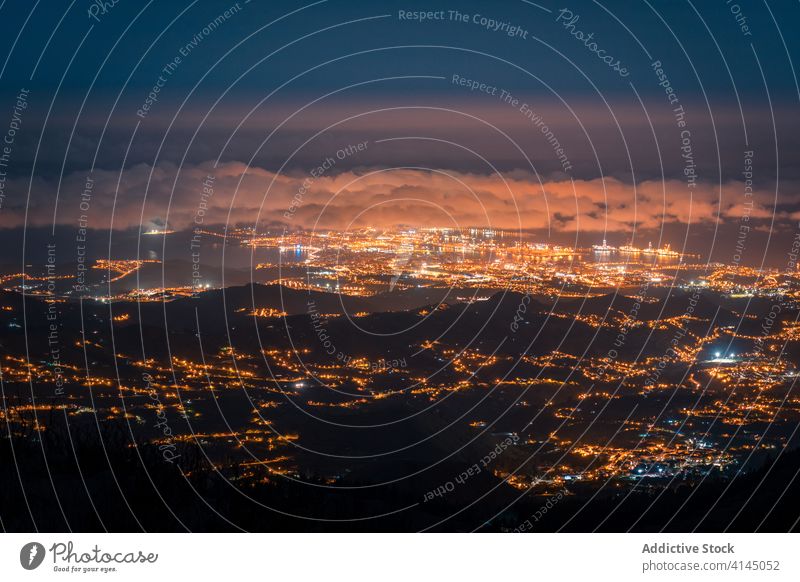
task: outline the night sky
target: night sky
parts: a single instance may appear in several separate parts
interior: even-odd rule
[[[0,133],[15,128],[3,178],[0,244],[18,244],[24,236],[33,250],[56,231],[70,235],[82,221],[98,232],[190,227],[204,179],[211,174],[215,189],[206,224],[236,223],[266,227],[481,226],[532,230],[551,242],[588,245],[607,237],[612,244],[659,240],[728,263],[743,225],[749,233],[744,256],[747,264],[783,266],[800,218],[800,168],[798,164],[798,36],[800,5],[795,2],[536,2],[266,2],[109,2],[47,1],[1,3]],[[80,204],[88,179],[93,187],[89,207]],[[301,188],[303,201],[286,214]],[[415,20],[414,11],[430,12],[426,21]]]

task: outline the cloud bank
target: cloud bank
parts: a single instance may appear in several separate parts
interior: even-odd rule
[[[324,164],[304,175],[283,175],[231,161],[215,167],[210,163],[179,166],[165,162],[154,167],[139,163],[120,172],[100,170],[90,175],[76,172],[59,179],[9,180],[0,213],[0,227],[45,226],[54,223],[100,229],[166,226],[178,230],[202,224],[285,225],[292,228],[342,229],[369,226],[487,226],[512,229],[543,229],[561,233],[604,232],[630,233],[635,229],[659,229],[667,225],[712,225],[716,222],[747,222],[753,229],[774,217],[778,223],[798,218],[791,209],[798,196],[785,183],[779,198],[784,206],[774,209],[775,192],[764,189],[749,190],[742,181],[730,181],[720,184],[699,183],[694,189],[678,180],[626,183],[614,178],[583,180],[541,181],[535,176],[521,172],[493,175],[411,169],[362,169],[335,173],[336,159]],[[26,215],[28,186],[31,193]]]

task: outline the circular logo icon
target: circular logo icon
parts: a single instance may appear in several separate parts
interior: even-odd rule
[[[30,542],[23,546],[20,552],[20,562],[23,568],[27,570],[33,570],[40,566],[44,559],[46,552],[44,546],[37,542]]]

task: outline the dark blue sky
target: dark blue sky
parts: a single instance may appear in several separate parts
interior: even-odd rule
[[[789,64],[789,55],[797,55],[797,36],[793,33],[800,16],[797,2],[783,1],[766,3],[745,0],[739,3],[674,1],[538,3],[550,13],[519,0],[492,2],[309,2],[241,0],[239,13],[223,22],[181,66],[179,75],[169,83],[178,90],[192,87],[218,58],[233,49],[223,64],[213,70],[202,84],[207,92],[222,90],[259,60],[288,43],[295,43],[259,66],[238,83],[237,90],[259,93],[325,60],[364,50],[405,45],[435,45],[459,47],[485,52],[529,69],[558,91],[584,96],[589,85],[566,59],[572,59],[603,92],[627,93],[630,89],[609,71],[604,71],[578,42],[567,42],[563,28],[553,24],[559,9],[567,7],[580,18],[575,27],[594,34],[599,45],[625,62],[631,72],[631,80],[642,94],[655,92],[647,67],[654,58],[670,64],[672,82],[686,93],[730,98],[734,81],[741,94],[761,95],[764,87],[750,44],[755,48],[774,98],[796,98],[797,88]],[[201,29],[235,3],[230,1],[174,2],[134,2],[122,0],[96,21],[87,16],[89,1],[66,2],[43,0],[36,2],[5,2],[2,9],[3,54],[7,54],[22,30],[3,76],[4,86],[25,83],[41,88],[55,89],[71,59],[75,58],[62,85],[63,92],[82,96],[107,58],[93,90],[116,94],[132,73],[127,89],[149,88],[155,72]],[[488,58],[433,50],[400,49],[347,59],[295,81],[289,91],[317,92],[335,85],[405,70],[417,74],[438,74],[444,65],[468,67],[475,76],[490,77],[511,88],[542,92],[540,84]],[[454,10],[514,24],[530,32],[526,41],[482,28],[479,24],[442,20],[425,22],[399,21],[398,12],[420,10]],[[740,6],[751,35],[743,34],[730,7]],[[33,81],[27,80],[41,56]],[[785,49],[776,28],[780,25]]]
[[[288,2],[244,1],[208,35],[202,29],[237,3],[228,1],[178,2],[119,2],[95,20],[87,14],[93,3],[86,0],[70,3],[44,0],[35,3],[4,2],[0,25],[7,62],[1,79],[6,110],[20,87],[32,90],[30,125],[17,160],[31,159],[29,138],[39,132],[49,109],[50,149],[40,152],[41,173],[52,172],[51,158],[77,168],[85,151],[57,147],[64,128],[89,142],[99,138],[98,124],[115,136],[98,160],[115,167],[121,160],[118,140],[129,134],[138,119],[136,114],[167,63],[180,56],[182,61],[166,81],[139,132],[160,137],[180,108],[171,132],[194,129],[219,98],[205,125],[227,127],[269,95],[258,111],[262,118],[336,90],[337,94],[309,111],[325,120],[324,107],[375,105],[470,103],[480,111],[505,111],[499,101],[454,85],[449,80],[454,73],[509,91],[539,107],[553,109],[564,142],[581,131],[565,103],[586,121],[616,131],[617,119],[630,134],[648,131],[646,117],[669,119],[669,108],[650,64],[658,59],[696,127],[725,134],[721,142],[744,141],[745,130],[767,150],[771,139],[769,101],[783,122],[794,122],[789,112],[798,105],[797,80],[789,58],[799,55],[795,30],[800,14],[797,2],[694,2],[575,2],[563,5],[545,1],[535,6],[522,0],[494,2]],[[598,46],[630,71],[623,79],[556,21],[564,7],[579,18],[572,29],[593,34]],[[512,37],[472,21],[476,14],[526,30],[526,38]],[[417,22],[399,19],[399,13],[417,10],[443,11],[446,19]],[[240,160],[258,141],[245,139],[241,152],[223,152],[223,157]],[[623,159],[605,169],[612,175],[631,174]],[[778,136],[785,151],[796,151],[793,135]],[[131,161],[147,161],[149,152],[133,147]],[[599,169],[578,164],[578,175],[596,176]],[[470,16],[467,23],[450,19],[450,9]],[[731,7],[747,20],[744,33]],[[179,51],[201,36],[185,57]],[[242,136],[254,129],[246,122],[239,131]],[[263,165],[272,166],[278,158],[262,158]],[[642,116],[637,92],[648,109]],[[510,160],[499,160],[506,169],[515,166]],[[795,175],[794,167],[785,167],[786,176]],[[201,159],[207,152],[190,152]]]

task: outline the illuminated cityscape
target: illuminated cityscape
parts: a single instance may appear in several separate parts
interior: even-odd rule
[[[242,482],[316,478],[335,485],[359,468],[359,461],[321,459],[315,454],[339,433],[317,425],[319,420],[332,426],[390,423],[399,410],[412,411],[456,441],[490,448],[503,437],[512,442],[490,468],[495,480],[521,491],[538,491],[668,487],[717,475],[734,475],[760,458],[792,445],[792,428],[800,419],[800,398],[790,390],[797,378],[799,280],[797,270],[764,270],[705,263],[697,256],[659,249],[618,249],[604,242],[589,249],[568,249],[502,230],[429,228],[256,234],[251,228],[225,233],[226,243],[253,252],[274,251],[275,261],[255,263],[253,285],[220,289],[188,282],[142,288],[136,279],[145,267],[165,271],[159,260],[96,260],[97,283],[79,288],[68,278],[59,282],[63,292],[48,291],[46,276],[10,274],[4,278],[3,324],[10,332],[23,326],[22,293],[26,294],[29,327],[39,306],[45,316],[57,305],[58,353],[36,357],[7,353],[2,364],[7,406],[2,416],[15,431],[46,431],[53,415],[126,423],[137,436],[160,447],[199,444],[216,469]],[[376,429],[368,441],[348,444],[354,455],[369,455],[374,447],[416,438],[414,428]],[[134,329],[164,327],[174,349],[142,356]],[[170,420],[168,436],[152,424],[154,414]],[[85,330],[68,329],[76,311],[82,311]],[[35,400],[22,387],[36,384]]]

